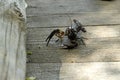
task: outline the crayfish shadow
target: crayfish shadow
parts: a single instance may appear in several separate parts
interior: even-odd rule
[[[98,50],[97,48],[86,44],[86,45],[80,45],[74,48],[63,48],[58,46],[58,45],[52,45],[51,43],[48,47],[48,48],[52,50],[52,52],[55,52],[56,51],[55,55],[58,55],[58,54],[62,56],[59,56],[60,59],[62,59],[63,58],[63,56],[70,56],[71,58],[78,57],[78,61],[77,62],[81,61],[84,58],[85,61],[89,61],[89,60],[87,60],[87,58],[88,58],[95,55],[94,54],[96,55],[96,52]],[[67,57],[68,58],[68,57]],[[86,59],[86,60],[85,60]],[[91,60],[91,59],[90,60]]]
[[[93,56],[98,49],[95,48],[88,45],[84,46],[86,45],[79,45],[78,47],[71,49],[60,49],[63,50],[67,50],[68,54],[67,52],[68,56],[70,52],[70,55],[72,53],[74,55],[78,56],[80,60],[80,58],[85,58],[85,59],[89,57]],[[89,61],[89,60],[88,59],[88,61]]]
[[[81,49],[81,50],[87,48],[87,46],[86,45],[80,45],[76,47],[63,47],[63,46],[54,46],[55,47],[59,48],[59,49],[63,49],[63,50],[77,50],[77,49]],[[53,46],[53,45],[52,45]]]

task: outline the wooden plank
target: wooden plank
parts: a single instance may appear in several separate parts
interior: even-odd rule
[[[61,1],[55,0],[46,0],[48,1],[39,0],[35,1],[27,0],[28,2],[29,7],[27,8],[28,20],[28,27],[42,27],[59,26],[66,26],[70,25],[70,21],[68,16],[66,15],[68,14],[70,15],[72,19],[77,19],[81,21],[84,25],[94,25],[111,24],[120,24],[119,20],[120,18],[120,13],[119,15],[120,9],[119,11],[120,4],[119,6],[120,1],[118,0],[116,0],[112,2],[106,2],[99,0],[79,0],[73,1],[59,0]]]
[[[27,50],[32,52],[34,54],[32,55],[27,57],[30,57],[31,62],[39,63],[48,62],[93,62],[91,61],[95,62],[97,61],[99,62],[104,61],[102,62],[106,61],[110,62],[111,61],[120,61],[119,56],[120,58],[120,37],[119,39],[117,38],[106,38],[108,39],[104,38],[103,39],[99,38],[101,39],[93,39],[86,41],[86,47],[82,45],[81,44],[78,48],[70,50],[62,49],[57,45],[59,44],[54,43],[50,43],[48,47],[46,47],[46,42],[31,42],[27,44]]]
[[[92,47],[93,48],[99,48],[97,49],[101,48],[105,48],[106,50],[107,46],[108,46],[112,47],[110,48],[116,47],[114,48],[119,49],[120,45],[119,47],[120,43],[120,38],[96,38],[98,39],[95,38],[93,39],[85,40],[86,45],[88,49]],[[25,44],[27,44],[27,48],[31,50],[38,49],[40,48],[42,50],[46,49],[49,50],[53,50],[61,47],[58,47],[61,45],[59,43],[55,43],[55,41],[52,41],[50,42],[48,47],[46,47],[46,43],[48,43],[44,41],[44,42],[35,41],[31,41],[27,43]],[[84,49],[84,46],[83,45],[80,46],[82,47],[83,46]]]
[[[93,47],[89,48],[79,48],[71,50],[56,49],[52,50],[46,50],[48,49],[43,50],[39,49],[38,51],[37,49],[30,51],[34,54],[30,56],[28,56],[28,57],[31,63],[61,63],[59,62],[66,63],[76,63],[83,62],[81,63],[86,62],[119,62],[120,60],[120,49],[113,48],[109,47],[107,49],[101,48],[102,49],[98,48],[93,48],[95,47],[91,48]]]
[[[27,76],[34,76],[38,79],[45,80],[97,80],[95,79],[102,80],[107,80],[105,79],[114,80],[119,80],[120,72],[120,62],[94,62],[92,63],[31,63],[27,64],[27,68],[28,68],[27,72]]]
[[[28,6],[27,10],[27,14],[29,15],[33,14],[34,15],[42,13],[68,13],[66,12],[70,13],[73,12],[71,13],[76,12],[108,12],[106,13],[111,12],[115,12],[119,11],[119,10],[120,4],[119,6],[120,1],[118,0],[116,0],[112,2],[106,2],[99,0],[74,0],[76,1],[63,0],[57,1],[59,0],[44,0],[46,1],[40,0],[33,1],[31,0],[27,0]]]
[[[98,25],[113,24],[120,24],[119,19],[120,21],[120,16],[119,12],[115,13],[99,13],[101,12],[95,13],[93,12],[89,13],[85,12],[87,13],[68,13],[71,18],[72,19],[76,19],[80,21],[83,25]],[[27,17],[28,21],[27,22],[27,26],[30,27],[44,27],[59,26],[69,26],[71,24],[70,21],[69,16],[68,18],[67,13],[61,14],[51,14],[53,15],[47,14],[40,14],[38,13],[39,16],[37,16],[37,14]],[[33,12],[35,12],[34,10]]]
[[[59,80],[59,72],[61,67],[61,63],[56,64],[52,63],[47,63],[49,64],[45,63],[46,64],[42,63],[37,63],[39,64],[33,63],[28,63],[27,66],[27,71],[26,72],[27,76],[26,74],[27,77],[32,76],[36,77],[37,79],[38,80]]]
[[[78,63],[74,64],[62,64],[63,67],[61,67],[60,72],[60,80],[96,80],[96,79],[100,80],[104,80],[108,79],[111,80],[115,80],[119,79],[120,71],[119,67],[119,63],[114,62],[116,63],[109,62],[111,63],[84,63],[76,64]]]
[[[120,35],[120,26],[119,25],[117,26],[97,26],[91,27],[93,26],[89,27],[85,27],[87,31],[87,33],[83,34],[81,34],[85,37],[90,38],[106,38],[115,37],[119,37]],[[50,33],[55,29],[58,29],[56,28],[28,28],[27,31],[27,40],[29,44],[29,41],[45,41],[45,40]],[[64,28],[58,28],[64,31],[66,29]],[[58,38],[54,37],[53,36],[53,40],[56,40]]]

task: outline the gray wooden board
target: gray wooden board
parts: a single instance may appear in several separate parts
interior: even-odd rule
[[[89,26],[90,27],[85,27],[87,31],[87,33],[81,34],[85,37],[90,38],[104,38],[108,37],[106,38],[113,37],[120,37],[120,25],[116,26],[93,26],[95,27]],[[57,29],[57,26],[56,28],[28,28],[27,31],[27,39],[29,44],[29,41],[45,41],[45,40],[50,33],[55,29]],[[63,30],[64,32],[65,30],[65,28],[58,28],[59,29]],[[58,38],[54,37],[53,37],[54,40]]]
[[[61,1],[55,0],[46,0],[48,1],[39,0],[35,1],[27,0],[28,4],[27,13],[28,17],[27,15],[28,20],[27,23],[28,27],[41,27],[58,26],[66,26],[70,25],[70,21],[68,16],[66,15],[69,14],[72,19],[77,19],[83,23],[83,25],[95,25],[112,24],[120,24],[120,8],[119,10],[120,4],[119,6],[120,1],[118,0],[116,0],[112,2],[107,2],[99,0],[77,0],[73,1],[59,0]]]
[[[85,49],[83,48],[87,49],[85,50],[93,48],[94,49],[98,48],[99,49],[109,49],[107,48],[112,49],[112,48],[119,49],[120,47],[120,38],[108,38],[104,39],[90,39],[84,42],[86,43],[86,48],[84,45],[80,45],[80,48]],[[27,43],[27,49],[30,50],[38,50],[36,49],[45,50],[54,50],[60,48],[60,44],[58,44],[53,41],[52,42],[51,41],[47,47],[46,44],[48,42],[31,42]]]
[[[88,39],[88,40],[85,40],[86,46],[93,46],[96,47],[97,45],[98,47],[103,47],[104,46],[105,49],[105,46],[104,45],[109,46],[109,45],[114,45],[115,48],[115,45],[117,46],[118,45],[119,46],[120,45],[120,38],[119,37],[116,37],[116,38],[93,38],[93,39]],[[44,41],[44,42],[43,41],[29,41],[28,43],[26,43],[31,50],[33,48],[33,49],[39,46],[42,49],[46,48],[46,44],[47,42]],[[54,49],[54,48],[57,49],[55,47],[58,46],[58,43],[55,42],[55,41],[50,41],[49,46],[48,47],[51,47],[52,46],[53,48],[50,48],[50,49]],[[111,46],[112,48],[113,46]],[[31,46],[34,46],[34,47]],[[35,46],[37,46],[35,47]],[[31,48],[30,47],[31,47]],[[117,47],[116,47],[117,48]],[[119,47],[118,47],[119,48]]]
[[[99,0],[37,0],[35,1],[31,0],[27,0],[28,5],[27,12],[28,15],[31,14],[29,15],[33,14],[33,15],[37,13],[63,13],[70,12],[68,13],[75,12],[119,12],[120,10],[119,11],[120,4],[119,6],[120,1],[118,0],[116,0],[112,2],[107,2]]]
[[[95,79],[100,80],[119,80],[120,76],[120,62],[93,62],[91,63],[28,63],[27,66],[28,70],[27,68],[27,76],[33,76],[37,78],[36,80],[97,80]]]
[[[50,62],[57,63],[62,63],[60,62],[65,63],[76,63],[83,62],[81,63],[86,62],[116,62],[120,61],[120,49],[110,49],[112,50],[108,49],[87,49],[89,50],[82,49],[84,50],[78,49],[80,50],[76,49],[74,50],[36,50],[32,51],[33,55],[28,56],[29,59],[31,63],[52,63]]]
[[[92,13],[73,13],[68,15],[72,18],[70,19],[76,19],[80,21],[83,25],[97,25],[112,24],[120,24],[120,15],[119,11],[118,13],[103,13],[97,12],[99,13],[90,12]],[[51,14],[53,15],[49,14],[40,14],[36,15],[38,14],[31,16],[27,17],[28,21],[27,22],[27,26],[30,27],[43,27],[58,26],[70,26],[71,24],[71,22],[68,16],[67,17],[67,13],[63,14]]]
[[[32,55],[28,56],[28,57],[32,63],[38,63],[49,62],[47,63],[52,62],[58,62],[56,63],[61,62],[90,62],[94,61],[92,62],[101,61],[99,62],[104,61],[102,62],[107,61],[107,62],[114,61],[120,61],[119,56],[120,58],[120,38],[105,38],[95,39],[96,38],[86,41],[86,47],[82,45],[81,45],[75,49],[69,50],[65,49],[61,49],[56,43],[50,43],[48,47],[46,47],[46,42],[32,42],[27,44],[27,50],[32,52]]]
[[[60,61],[65,62],[72,62],[72,60],[75,60],[75,62],[82,62],[97,61],[120,61],[119,56],[120,58],[120,44],[116,44],[112,43],[114,44],[106,44],[87,45],[86,47],[82,45],[75,49],[71,50],[62,49],[58,47],[53,46],[55,45],[48,46],[50,47],[42,47],[39,45],[27,45],[28,51],[30,51],[34,54],[30,56],[29,56],[31,60],[31,62],[62,62]],[[67,58],[68,60],[65,59]],[[43,45],[45,46],[45,44]]]

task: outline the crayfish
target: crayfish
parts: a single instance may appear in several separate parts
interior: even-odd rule
[[[78,20],[74,19],[73,20],[72,19],[73,23],[70,27],[67,27],[65,31],[59,30],[61,29],[56,29],[52,31],[48,37],[47,36],[46,40],[47,44],[46,45],[47,47],[51,39],[54,35],[58,37],[59,38],[55,41],[58,42],[58,40],[61,44],[62,48],[70,49],[75,48],[81,44],[79,43],[81,43],[86,46],[85,41],[84,43],[84,39],[88,39],[82,36],[81,37],[81,33],[86,33],[87,32],[85,28],[83,26]]]

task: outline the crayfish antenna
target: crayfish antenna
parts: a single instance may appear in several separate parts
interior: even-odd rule
[[[60,32],[60,30],[59,29],[55,29],[55,31],[54,29],[46,39],[45,41],[47,42],[46,46],[48,46],[49,42],[51,39],[55,34]]]

